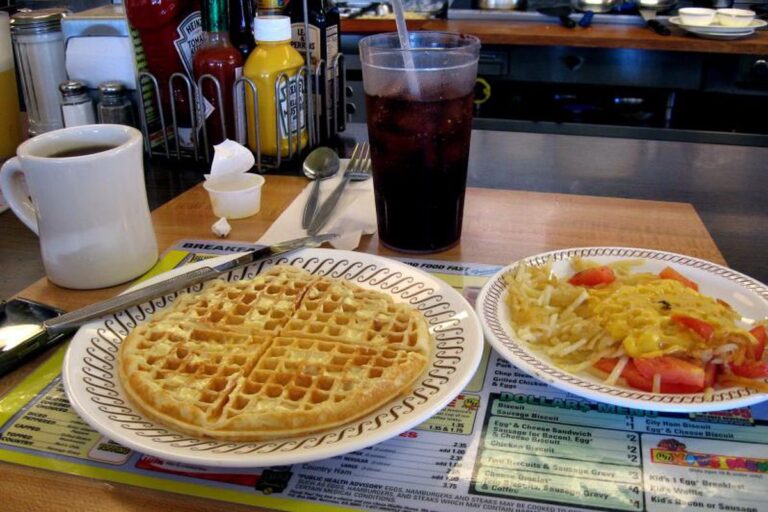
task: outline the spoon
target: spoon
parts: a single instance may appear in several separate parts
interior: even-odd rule
[[[314,180],[314,184],[311,190],[305,206],[302,222],[302,228],[307,229],[311,223],[316,211],[319,195],[320,181],[334,175],[338,172],[340,164],[340,159],[336,152],[330,148],[322,146],[313,150],[306,158],[303,164],[303,173],[310,179]]]

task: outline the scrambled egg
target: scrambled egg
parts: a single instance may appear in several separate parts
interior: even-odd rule
[[[517,338],[534,346],[549,356],[556,364],[575,372],[587,369],[602,358],[639,357],[654,357],[672,354],[709,361],[719,351],[736,339],[751,339],[750,335],[740,326],[740,315],[724,303],[700,293],[675,280],[661,278],[656,274],[631,272],[637,261],[624,261],[610,264],[617,278],[610,284],[591,287],[574,286],[552,273],[552,262],[539,267],[521,265],[504,277],[509,287],[505,300],[509,310],[512,330]],[[707,323],[713,331],[708,340],[673,317],[686,317]],[[571,261],[574,272],[594,265],[584,260]]]
[[[689,353],[707,348],[707,342],[693,331],[672,320],[671,315],[688,316],[709,323],[715,330],[714,336],[734,329],[734,322],[739,317],[732,309],[674,280],[664,279],[648,274],[648,280],[637,284],[624,284],[619,280],[610,286],[590,291],[590,298],[585,305],[589,312],[586,316],[594,318],[613,339],[621,340],[626,354],[631,357],[653,357],[680,352]]]

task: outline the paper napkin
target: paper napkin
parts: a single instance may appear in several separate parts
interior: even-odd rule
[[[376,233],[376,218],[372,179],[359,182],[349,182],[331,217],[319,234],[336,233],[340,236],[330,242],[334,248],[350,250],[354,249],[359,245],[362,235]],[[312,185],[311,181],[256,243],[267,245],[309,235],[301,226],[304,209]],[[348,161],[344,159],[341,163],[341,170],[333,177],[320,182],[320,197],[318,203],[318,210],[341,180]]]
[[[253,154],[249,149],[234,141],[227,139],[217,145],[213,146],[214,154],[210,174],[204,174],[204,178],[212,185],[221,187],[231,182],[237,181],[241,176],[252,168],[255,163],[255,158]]]

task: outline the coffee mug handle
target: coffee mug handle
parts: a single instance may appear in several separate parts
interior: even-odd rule
[[[26,226],[34,232],[39,235],[35,211],[34,207],[23,185],[23,172],[18,157],[14,157],[5,162],[0,170],[0,189],[13,212]]]

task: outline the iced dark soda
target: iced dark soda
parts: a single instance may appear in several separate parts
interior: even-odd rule
[[[480,44],[476,37],[467,35],[420,31],[410,34],[407,43],[400,41],[397,34],[378,34],[364,38],[359,42],[367,111],[367,123],[371,149],[379,238],[384,245],[403,252],[436,252],[451,247],[459,241],[461,234],[473,105],[473,91],[476,78]]]
[[[394,249],[411,252],[435,252],[451,247],[459,241],[461,234],[472,116],[472,97],[471,93],[432,101],[423,101],[366,95],[369,136],[371,147],[379,238],[382,243]]]

